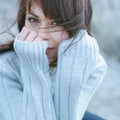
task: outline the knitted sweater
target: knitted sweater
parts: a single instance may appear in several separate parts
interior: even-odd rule
[[[55,74],[50,75],[50,72],[48,60],[45,51],[48,45],[47,41],[33,42],[21,41],[16,38],[14,43],[14,47],[15,53],[14,51],[5,53],[0,55],[0,120],[81,120],[83,116],[89,102],[92,96],[100,84],[104,76],[107,67],[105,62],[101,55],[100,56],[99,49],[97,43],[95,39],[89,36],[85,30],[81,30],[77,36],[68,40],[64,40],[60,45],[58,51],[58,62]],[[64,52],[67,47],[72,41],[72,44],[64,54]]]

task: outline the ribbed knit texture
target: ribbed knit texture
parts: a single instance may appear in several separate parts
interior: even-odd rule
[[[107,67],[105,62],[101,55],[100,55],[97,43],[95,39],[89,36],[85,30],[81,30],[74,40],[73,38],[63,41],[60,45],[58,52],[58,63],[54,77],[49,75],[49,65],[47,57],[45,51],[48,45],[46,41],[35,42],[31,42],[21,41],[16,38],[14,44],[15,54],[14,52],[6,53],[8,55],[2,55],[0,59],[0,116],[0,120],[81,120],[83,116],[89,101],[96,90],[100,84],[104,76]],[[64,52],[67,47],[72,41],[72,44],[64,54]]]

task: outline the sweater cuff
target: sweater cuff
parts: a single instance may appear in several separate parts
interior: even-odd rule
[[[76,36],[66,40],[62,41],[59,47],[59,51],[58,54],[59,52],[58,56],[65,55],[63,56],[68,56],[83,58],[88,58],[92,59],[97,60],[99,50],[98,45],[95,39],[89,35],[88,34],[86,31],[87,30],[81,30]]]
[[[30,70],[30,68],[34,70],[37,70],[37,68],[45,72],[48,71],[49,67],[49,64],[48,59],[46,55],[46,50],[48,46],[48,43],[45,41],[33,42],[25,41],[21,41],[18,39],[18,35],[15,39],[14,44],[14,49],[20,60],[20,61],[24,66],[25,67],[29,68]]]

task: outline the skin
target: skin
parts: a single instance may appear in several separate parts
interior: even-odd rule
[[[48,47],[46,51],[46,54],[48,58],[49,62],[50,63],[54,61],[55,57],[56,57],[58,52],[58,48],[62,40],[68,39],[69,37],[68,33],[62,28],[64,27],[59,26],[57,22],[54,20],[52,20],[48,18],[46,18],[41,8],[39,7],[35,4],[32,7],[32,8],[30,12],[26,12],[26,16],[25,25],[21,31],[19,37],[19,39],[23,41],[36,42],[43,40],[47,41],[48,43]],[[52,28],[47,28],[47,27],[51,27]]]

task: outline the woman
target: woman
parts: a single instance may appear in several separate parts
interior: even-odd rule
[[[104,76],[107,67],[105,62],[101,55],[100,55],[98,46],[96,40],[90,36],[90,24],[92,13],[91,3],[90,0],[67,0],[69,1],[61,0],[58,1],[54,0],[51,1],[47,0],[21,0],[17,20],[19,33],[13,42],[9,43],[5,49],[2,48],[1,51],[4,52],[4,50],[11,50],[11,52],[6,52],[1,55],[0,64],[0,94],[2,99],[0,101],[0,112],[2,120],[42,120],[78,120],[85,119],[83,116],[86,110],[88,104],[92,96],[100,84]]]

